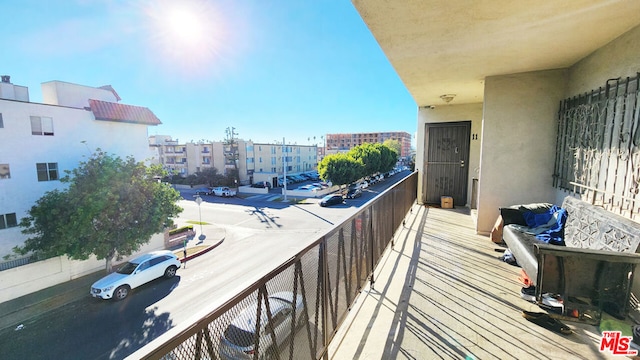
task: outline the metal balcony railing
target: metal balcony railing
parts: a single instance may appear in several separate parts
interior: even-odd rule
[[[150,343],[131,356],[140,359],[218,359],[235,358],[258,359],[313,359],[328,358],[328,345],[346,316],[356,297],[368,280],[374,282],[373,271],[393,237],[416,200],[417,188],[417,173],[413,173],[369,202],[353,216],[336,226],[293,257],[191,325],[183,327]]]

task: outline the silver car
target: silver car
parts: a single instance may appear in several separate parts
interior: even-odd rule
[[[167,250],[153,252],[138,256],[121,265],[118,270],[104,277],[93,284],[90,291],[91,296],[104,299],[122,300],[129,294],[130,290],[161,277],[170,278],[174,277],[181,263],[175,254]]]
[[[275,358],[276,353],[286,340],[292,339],[292,329],[293,311],[295,306],[296,330],[303,324],[303,312],[304,308],[301,294],[297,295],[294,304],[292,292],[279,292],[268,296],[269,305],[272,314],[271,319],[277,344],[273,343],[268,321],[265,302],[262,303],[260,321],[258,359],[265,359]],[[257,323],[256,319],[258,303],[256,302],[243,310],[229,325],[221,337],[220,350],[220,356],[225,359],[253,359],[256,352],[254,347]]]

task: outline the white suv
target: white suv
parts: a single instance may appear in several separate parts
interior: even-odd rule
[[[160,277],[171,278],[175,276],[178,268],[180,268],[181,264],[176,255],[167,250],[148,253],[138,256],[121,265],[116,272],[110,274],[104,277],[93,284],[90,291],[91,296],[104,299],[108,299],[121,300],[127,297],[131,289],[138,287]]]

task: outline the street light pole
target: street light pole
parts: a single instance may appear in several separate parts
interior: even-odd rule
[[[199,213],[199,219],[201,230],[201,234],[199,237],[199,238],[201,241],[205,239],[206,236],[204,235],[202,225],[201,211],[201,207],[200,206],[203,201],[201,197],[198,194],[195,200],[195,201],[198,205]]]
[[[287,177],[286,179],[287,173],[287,167],[286,150],[285,139],[283,136],[283,181],[284,185],[283,190],[284,200],[286,203],[287,199]]]

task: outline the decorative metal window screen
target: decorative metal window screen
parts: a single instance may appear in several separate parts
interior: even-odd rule
[[[554,187],[580,193],[583,199],[624,215],[630,218],[637,218],[640,208],[640,133],[640,109],[639,84],[640,72],[635,77],[612,79],[608,80],[605,86],[579,96],[563,100],[559,111],[554,179]]]

